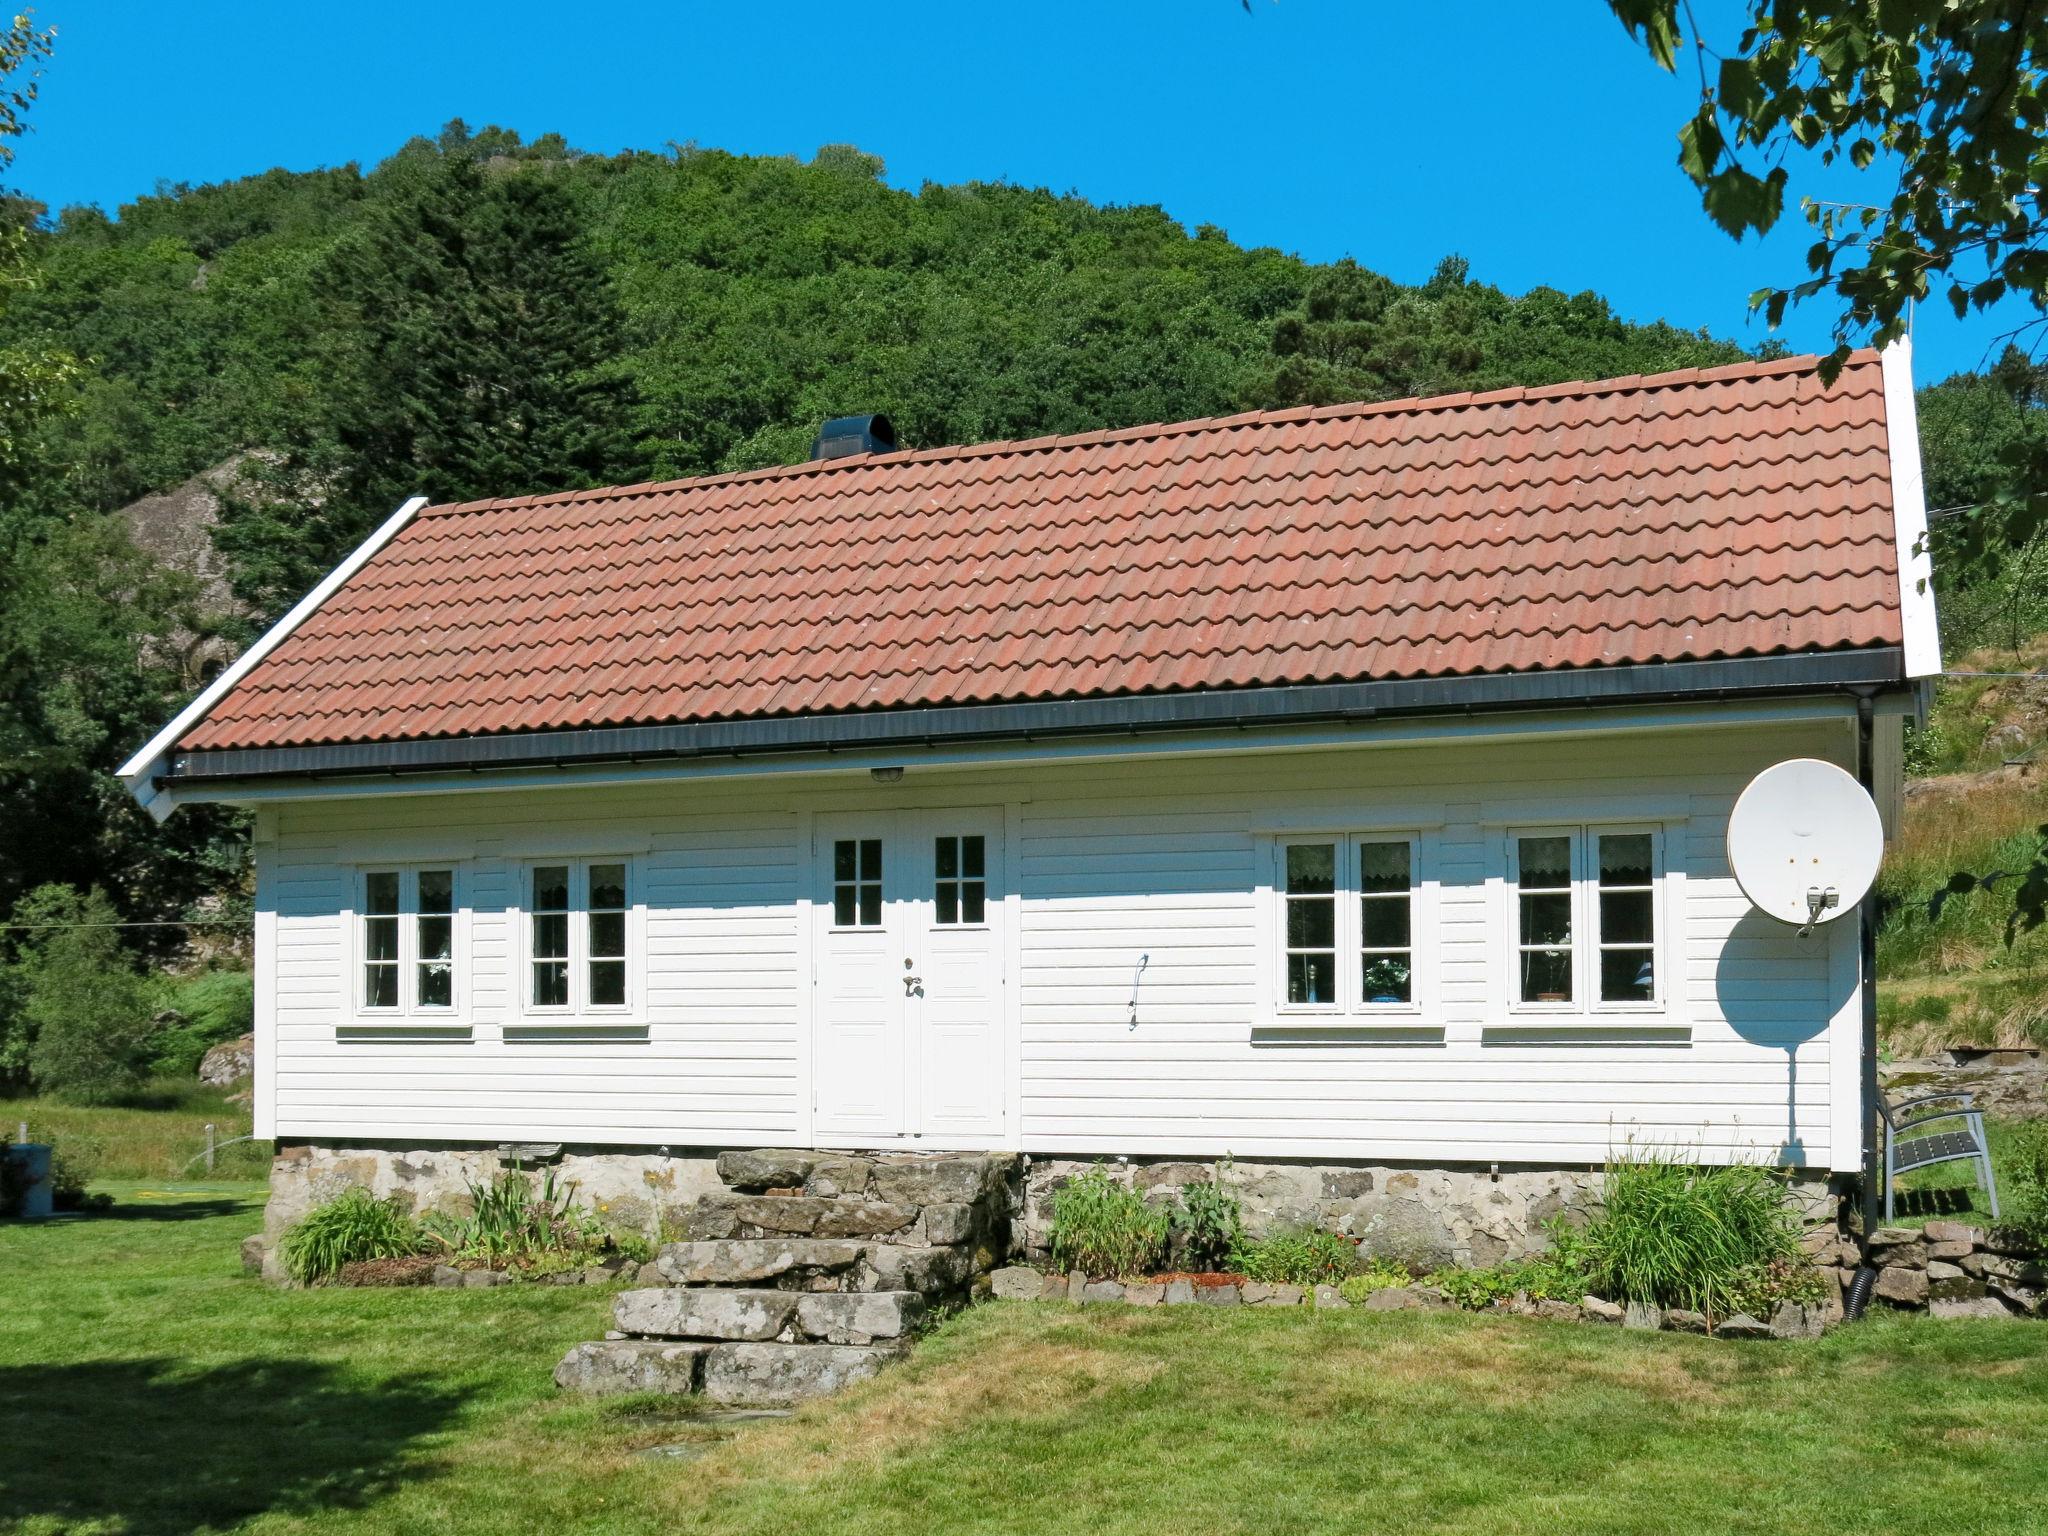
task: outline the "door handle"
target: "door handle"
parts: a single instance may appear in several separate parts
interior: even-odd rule
[[[906,996],[916,995],[921,987],[921,978],[912,974],[906,974],[903,979],[906,990]]]

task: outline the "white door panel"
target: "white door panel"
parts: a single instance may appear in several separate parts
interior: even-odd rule
[[[815,895],[814,1132],[822,1143],[989,1144],[1003,1133],[1002,819],[996,812],[902,812],[819,820],[817,830]]]

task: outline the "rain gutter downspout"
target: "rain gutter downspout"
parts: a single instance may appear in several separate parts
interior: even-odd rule
[[[1847,1296],[1846,1315],[1852,1320],[1863,1314],[1877,1272],[1868,1259],[1870,1236],[1876,1231],[1881,1212],[1881,1151],[1878,1128],[1879,1085],[1877,1068],[1878,1028],[1876,957],[1877,895],[1875,884],[1859,905],[1859,984],[1861,1003],[1860,1055],[1862,1135],[1862,1169],[1859,1193],[1864,1256]],[[1857,690],[1857,778],[1862,787],[1875,798],[1874,711],[1872,696],[1868,690]]]

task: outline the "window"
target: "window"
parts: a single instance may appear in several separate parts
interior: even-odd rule
[[[834,925],[841,928],[878,927],[882,922],[882,842],[878,839],[841,839],[834,843]]]
[[[1417,859],[1414,841],[1406,836],[1288,841],[1280,849],[1283,968],[1283,1009],[1338,1012],[1383,1010],[1411,1011],[1417,1002],[1414,942]]]
[[[528,1008],[542,1011],[623,1010],[629,1005],[630,911],[627,864],[619,860],[599,860],[582,863],[565,861],[536,865],[530,868],[526,918],[528,938]]]
[[[1654,1006],[1660,1002],[1657,969],[1658,934],[1659,838],[1654,831],[1570,827],[1514,837],[1515,1003],[1519,1006],[1576,1010],[1583,1006],[1622,1008]]]
[[[934,890],[936,923],[943,925],[981,925],[986,921],[985,840],[981,835],[943,836],[935,838],[935,877]]]
[[[410,1012],[452,1010],[455,1005],[455,898],[453,870],[444,868],[365,871],[359,924],[362,981],[360,1008],[366,1011]]]

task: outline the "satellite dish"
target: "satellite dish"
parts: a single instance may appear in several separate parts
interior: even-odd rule
[[[1856,908],[1874,882],[1883,853],[1883,824],[1873,799],[1855,779],[1834,764],[1813,759],[1792,759],[1759,772],[1738,798],[1727,829],[1727,854],[1742,893],[1763,913],[1807,932]]]

